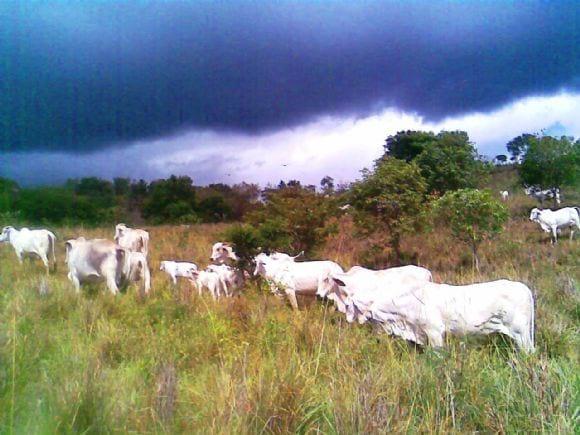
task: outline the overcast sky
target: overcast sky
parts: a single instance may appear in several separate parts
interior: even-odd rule
[[[0,174],[26,184],[53,183],[80,176],[159,178],[173,173],[191,175],[195,183],[254,181],[262,184],[293,178],[316,184],[325,174],[348,182],[380,155],[385,138],[403,129],[466,129],[482,154],[493,155],[505,152],[505,143],[518,134],[546,129],[549,133],[580,136],[580,4],[575,1],[419,1],[397,2],[350,1],[272,2],[112,2],[102,1],[16,2],[0,1]]]

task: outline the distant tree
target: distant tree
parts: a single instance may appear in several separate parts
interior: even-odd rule
[[[517,161],[519,157],[523,157],[526,153],[531,141],[535,136],[531,134],[525,133],[521,135],[514,138],[507,143],[506,147],[508,151],[511,155],[513,161]]]
[[[0,177],[0,213],[3,213],[15,211],[14,207],[20,188],[18,184],[14,181],[9,179]]]
[[[326,194],[330,195],[330,194],[334,193],[334,180],[333,178],[329,176],[324,176],[320,182],[320,185],[323,193]]]
[[[100,208],[106,208],[113,207],[115,202],[113,185],[110,181],[101,179],[96,177],[88,177],[79,179],[74,185],[74,190],[76,194],[89,199],[93,202]]]
[[[128,194],[130,190],[130,188],[131,182],[129,178],[122,178],[118,177],[113,179],[113,187],[115,195],[120,196],[124,196]]]
[[[202,199],[204,200],[199,201],[198,208],[204,220],[208,222],[218,222],[228,220],[232,213],[231,207],[226,202],[223,195],[213,195]]]
[[[573,138],[563,136],[560,138],[556,138],[549,136],[533,136],[529,141],[529,147],[520,168],[519,172],[521,180],[524,184],[540,186],[544,188],[561,187],[567,185],[574,186],[578,186],[580,182],[580,141],[574,142]]]
[[[435,216],[451,229],[453,235],[459,240],[469,245],[472,251],[474,268],[479,272],[479,262],[478,249],[481,242],[501,232],[508,217],[507,208],[497,200],[489,190],[462,189],[452,192],[448,192],[434,203]]]
[[[148,219],[156,223],[175,223],[196,222],[198,218],[195,213],[196,203],[196,193],[191,178],[186,176],[172,176],[167,179],[157,180],[151,183],[149,187],[149,194],[143,205],[143,216]]]
[[[447,191],[465,188],[474,188],[487,176],[488,168],[478,157],[474,144],[470,141],[466,132],[460,131],[447,132],[443,131],[436,136],[436,140],[427,144],[424,149],[414,160],[420,168],[422,174],[426,179],[429,191],[443,193]]]
[[[400,243],[402,235],[421,226],[427,185],[418,167],[414,162],[408,163],[403,160],[392,158],[385,158],[377,160],[373,171],[366,169],[362,171],[363,179],[352,184],[350,203],[356,211],[356,221],[359,227],[368,232],[379,236],[379,243],[383,243],[381,239],[386,237],[395,254],[397,262],[401,257]]]
[[[408,131],[400,131],[395,135],[389,136],[386,140],[384,147],[385,151],[385,157],[392,157],[404,160],[409,162],[423,152],[427,145],[428,145],[436,140],[434,133],[430,132],[406,130]]]
[[[498,162],[502,164],[504,164],[506,163],[508,159],[506,155],[502,154],[500,155],[496,155],[494,159],[497,163]]]

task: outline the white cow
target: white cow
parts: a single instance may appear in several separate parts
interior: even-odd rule
[[[336,273],[329,273],[322,279],[317,290],[317,296],[328,299],[333,301],[339,311],[346,314],[346,307],[337,295],[339,288],[334,278],[336,278],[348,281],[352,292],[368,292],[372,297],[372,293],[390,291],[394,286],[419,284],[432,281],[432,273],[427,269],[413,265],[396,267],[380,270],[373,270],[358,266],[354,266],[347,272],[342,274]]]
[[[130,251],[106,239],[96,239],[88,240],[83,237],[69,240],[65,243],[66,253],[66,261],[69,271],[68,276],[69,280],[73,283],[78,293],[80,291],[80,287],[83,283],[93,281],[105,281],[109,290],[114,294],[119,293],[119,288],[130,279],[131,273]]]
[[[213,245],[210,260],[211,261],[218,264],[226,264],[229,260],[238,261],[239,259],[233,250],[233,249],[228,243],[224,242],[218,242]]]
[[[500,333],[512,338],[520,349],[529,352],[534,352],[534,301],[532,293],[527,286],[519,282],[504,280],[461,286],[456,286],[426,282],[394,286],[390,291],[376,292],[367,292],[353,291],[351,281],[334,277],[338,287],[337,295],[346,306],[348,322],[358,318],[360,322],[370,321],[379,324],[385,332],[419,344],[441,347],[447,334],[461,336]]]
[[[500,191],[500,195],[502,199],[502,201],[507,202],[509,198],[509,192],[506,190],[502,190],[504,191]]]
[[[151,286],[151,279],[150,270],[147,262],[147,258],[144,253],[139,252],[135,252],[129,251],[128,256],[130,266],[129,267],[129,274],[128,281],[133,282],[137,282],[142,281],[142,289],[146,295],[149,293]]]
[[[557,234],[560,229],[570,227],[570,240],[572,240],[574,235],[574,226],[580,231],[580,208],[576,207],[567,207],[554,211],[547,209],[532,208],[529,219],[534,222],[538,223],[544,231],[551,234],[551,239],[552,243],[557,243]]]
[[[234,291],[242,288],[244,284],[246,276],[245,272],[239,269],[223,264],[219,265],[209,265],[206,270],[211,271],[217,273],[220,277],[222,281],[224,291],[226,297],[232,296]]]
[[[298,309],[296,294],[315,295],[321,281],[326,276],[331,272],[342,273],[343,269],[336,263],[331,261],[318,261],[296,262],[286,259],[280,260],[276,260],[264,254],[259,254],[255,259],[256,267],[253,275],[260,275],[268,280],[272,291],[278,294],[282,290],[287,297],[291,305],[294,309]]]
[[[23,256],[33,254],[39,257],[49,273],[49,254],[52,253],[53,266],[56,270],[55,246],[56,238],[54,234],[46,229],[34,230],[30,230],[27,228],[22,228],[20,231],[11,226],[5,226],[0,235],[0,242],[9,242],[13,247],[20,263],[23,261]]]
[[[115,230],[115,235],[114,239],[117,244],[134,252],[140,252],[147,256],[148,252],[149,238],[149,234],[146,230],[129,228],[125,224],[121,223],[116,225]]]
[[[169,261],[161,261],[160,266],[160,270],[166,272],[170,277],[174,285],[178,284],[177,283],[177,277],[183,277],[189,279],[190,281],[195,279],[194,272],[198,270],[198,268],[196,264],[188,262],[183,262]]]
[[[219,298],[221,293],[226,294],[225,283],[219,273],[209,270],[200,271],[196,270],[191,273],[193,273],[193,279],[189,281],[198,288],[198,294],[201,295],[203,288],[207,288],[212,295],[213,299],[216,300]]]

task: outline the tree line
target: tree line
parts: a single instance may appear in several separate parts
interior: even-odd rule
[[[69,181],[62,186],[21,188],[13,181],[0,178],[0,213],[5,219],[34,224],[73,225],[100,225],[124,221],[129,224],[186,224],[206,222],[238,222],[224,236],[236,245],[238,252],[247,260],[260,249],[275,249],[312,254],[329,234],[337,230],[337,223],[346,213],[354,221],[358,235],[373,241],[367,263],[376,265],[403,261],[405,253],[401,252],[401,239],[407,233],[427,230],[437,220],[448,226],[456,237],[470,246],[477,267],[477,248],[481,241],[500,232],[507,217],[507,210],[497,199],[497,194],[480,189],[486,184],[493,166],[477,154],[475,145],[464,131],[443,131],[438,133],[419,131],[401,131],[385,140],[383,156],[375,161],[372,167],[361,170],[361,179],[346,185],[336,185],[332,176],[323,177],[319,186],[303,185],[295,179],[262,189],[254,184],[195,186],[188,176],[175,176],[150,182],[116,178],[111,181],[92,177]],[[518,169],[522,184],[536,185],[546,188],[578,185],[580,168],[580,142],[568,137],[523,135],[508,143],[508,149],[524,159]]]

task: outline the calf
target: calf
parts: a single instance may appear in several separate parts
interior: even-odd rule
[[[551,234],[551,240],[552,244],[557,243],[557,235],[559,230],[563,228],[570,228],[570,240],[573,239],[575,226],[580,231],[580,208],[576,207],[567,207],[554,211],[547,209],[542,210],[537,208],[531,210],[529,219],[539,224],[543,231]]]
[[[193,263],[187,262],[165,261],[161,261],[160,266],[160,270],[166,272],[170,277],[174,285],[178,284],[177,283],[177,277],[183,277],[191,280],[195,279],[194,274],[198,269],[197,265]]]
[[[49,255],[51,252],[54,269],[56,269],[55,246],[56,238],[54,234],[46,229],[34,230],[30,230],[27,228],[22,228],[20,231],[11,226],[5,226],[0,235],[0,242],[9,242],[13,247],[20,263],[23,261],[23,256],[32,254],[40,257],[48,273],[50,269],[49,264]]]
[[[207,270],[217,273],[220,277],[223,283],[224,291],[226,296],[232,296],[234,291],[242,288],[244,284],[245,278],[245,272],[239,269],[223,264],[221,265],[208,265]]]
[[[198,271],[197,270],[193,272],[193,277],[190,281],[198,290],[198,294],[201,295],[203,288],[207,288],[211,294],[214,300],[217,300],[220,296],[221,293],[226,294],[225,283],[220,274],[210,270]]]

